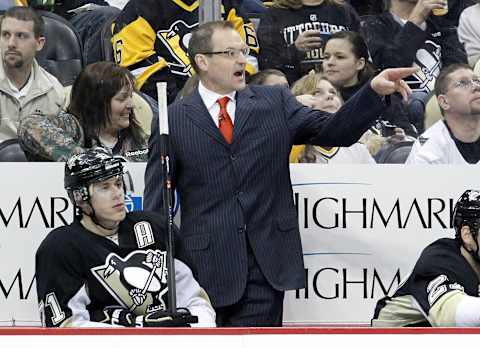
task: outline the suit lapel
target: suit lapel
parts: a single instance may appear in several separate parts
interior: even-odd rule
[[[213,138],[225,146],[229,146],[228,145],[220,132],[218,128],[215,124],[211,116],[201,98],[198,92],[198,89],[195,89],[191,96],[185,97],[186,115],[192,122]]]
[[[242,130],[251,115],[252,111],[254,107],[254,94],[248,86],[243,90],[238,92],[237,95],[236,106],[234,127],[233,140],[233,144],[237,142],[240,136]]]
[[[230,146],[225,140],[214,122],[200,96],[197,89],[189,96],[184,98],[184,102],[186,106],[186,115],[191,121],[217,141],[227,147]],[[254,94],[247,86],[245,89],[237,93],[233,140],[232,145],[236,143],[238,140],[242,130],[252,113],[254,106]]]

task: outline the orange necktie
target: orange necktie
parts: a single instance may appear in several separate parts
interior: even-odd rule
[[[227,143],[231,144],[233,139],[233,124],[230,116],[227,111],[226,107],[229,101],[229,97],[225,96],[225,97],[218,99],[217,102],[220,106],[219,119],[219,129],[225,139]]]

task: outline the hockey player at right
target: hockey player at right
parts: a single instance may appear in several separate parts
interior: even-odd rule
[[[435,241],[424,249],[413,270],[406,280],[402,282],[393,295],[380,299],[377,303],[372,321],[372,326],[394,327],[423,326],[480,326],[480,306],[479,289],[480,267],[479,233],[480,223],[480,190],[466,190],[456,203],[453,216],[453,223],[455,231],[455,238],[442,238]]]

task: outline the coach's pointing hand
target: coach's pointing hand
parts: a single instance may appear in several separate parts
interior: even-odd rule
[[[400,93],[406,101],[411,92],[411,90],[407,84],[403,79],[404,78],[416,72],[419,68],[411,67],[409,68],[392,68],[384,70],[371,80],[371,85],[372,89],[379,95],[388,95],[392,94],[396,92]]]

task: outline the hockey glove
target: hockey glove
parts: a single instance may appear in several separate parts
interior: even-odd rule
[[[175,314],[160,310],[144,315],[135,317],[135,326],[140,327],[190,327],[190,323],[197,323],[199,318],[191,315],[188,309],[184,308],[179,308]]]
[[[98,313],[101,317],[96,320],[97,321],[114,325],[118,325],[127,327],[131,327],[135,325],[135,316],[128,310],[122,307],[118,306],[108,306],[103,309],[103,313],[101,312]]]

